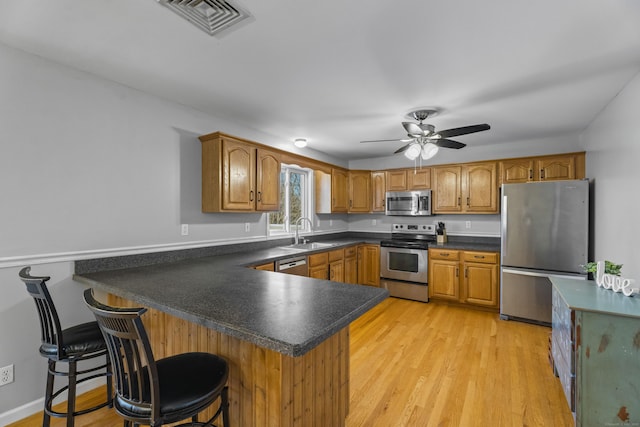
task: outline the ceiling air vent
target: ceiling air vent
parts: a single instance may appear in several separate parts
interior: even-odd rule
[[[248,12],[227,0],[158,0],[159,3],[165,6],[195,25],[210,35],[215,35],[242,21],[251,16]]]

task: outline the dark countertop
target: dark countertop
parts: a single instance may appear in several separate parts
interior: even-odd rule
[[[327,251],[363,243],[379,244],[382,238],[375,235],[351,235],[332,237],[316,236],[312,240],[330,244],[334,246],[305,251],[295,251],[278,247],[265,247],[254,244],[232,245],[154,254],[147,254],[80,261],[76,262],[75,280],[96,288],[224,333],[291,356],[303,355],[386,298],[389,292],[382,288],[354,285],[250,269],[246,267],[295,256]],[[448,243],[430,246],[452,249],[487,251],[500,251],[499,239],[458,239],[454,237]]]
[[[447,243],[443,243],[439,244],[435,243],[429,245],[429,249],[439,249],[437,248],[448,249],[475,251],[498,252],[501,250],[500,243],[489,243],[470,241],[448,241]]]
[[[349,324],[388,296],[388,291],[384,289],[256,270],[244,267],[304,253],[277,248],[270,248],[256,251],[192,258],[149,265],[75,274],[75,280],[96,288],[229,335],[290,356],[301,356]],[[335,239],[327,242],[336,243],[336,248],[366,242],[370,239]],[[330,250],[335,248],[324,248],[306,253]]]

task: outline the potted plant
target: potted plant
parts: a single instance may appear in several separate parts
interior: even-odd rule
[[[617,276],[620,276],[621,272],[622,264],[617,264],[607,260],[605,260],[605,274],[609,274]],[[582,266],[585,272],[595,274],[597,271],[597,262],[590,262]]]

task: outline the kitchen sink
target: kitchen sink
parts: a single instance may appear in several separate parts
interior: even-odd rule
[[[281,247],[279,247],[283,249],[300,250],[312,250],[317,249],[328,248],[336,245],[330,243],[312,242],[308,242],[304,243],[294,244],[290,245]]]

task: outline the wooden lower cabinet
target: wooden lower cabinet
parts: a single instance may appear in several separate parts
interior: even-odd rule
[[[344,283],[356,284],[358,283],[357,252],[357,247],[355,246],[344,248]]]
[[[462,293],[465,303],[493,308],[498,308],[499,295],[498,297],[499,288],[498,285],[499,265],[497,253],[490,253],[465,251],[463,254],[463,286]]]
[[[328,252],[324,252],[313,254],[308,256],[309,276],[313,278],[327,280],[329,277],[329,263]]]
[[[292,427],[321,426],[345,426],[349,407],[349,327],[345,327],[310,351],[300,357],[292,357],[239,339],[154,309],[150,308],[143,316],[143,322],[148,333],[155,359],[192,351],[208,352],[224,357],[229,363],[229,425],[234,426],[269,426]],[[140,305],[109,294],[106,302],[111,306],[136,307]],[[210,419],[214,411],[210,408],[200,413],[200,419]]]
[[[459,250],[443,250],[429,249],[429,276],[428,280],[429,288],[429,297],[449,300],[458,301],[460,297],[460,288],[459,284],[460,280]]]
[[[357,268],[358,270],[358,283],[364,285],[380,287],[380,246],[376,244],[364,244],[358,246]]]
[[[328,272],[329,280],[339,282],[344,282],[344,249],[340,249],[336,250],[328,251]]]
[[[447,249],[429,248],[429,297],[438,300],[446,300],[469,305],[485,307],[495,310],[499,309],[499,261],[498,253],[491,252],[464,251]]]

